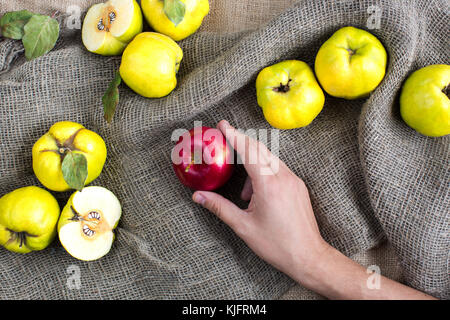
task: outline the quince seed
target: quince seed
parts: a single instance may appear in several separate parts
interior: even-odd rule
[[[110,12],[109,15],[110,22],[111,24],[114,20],[115,22],[116,16],[115,12]]]
[[[103,23],[103,19],[100,19],[99,23],[97,24],[97,28],[101,31],[105,29],[105,27]]]
[[[87,225],[83,225],[82,229],[84,234],[89,237],[93,237],[91,236],[95,235],[96,232],[90,229]]]
[[[93,219],[100,220],[100,218],[101,218],[99,213],[95,211],[93,211],[88,214],[88,219]]]

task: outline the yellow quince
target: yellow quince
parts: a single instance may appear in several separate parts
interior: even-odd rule
[[[145,32],[140,34],[128,45],[123,54],[119,71],[122,79],[129,87],[137,93],[145,97],[153,98],[157,98],[166,96],[176,87],[177,83],[176,75],[180,66],[183,55],[182,49],[169,37],[159,33],[151,32]]]
[[[173,40],[178,41],[187,37],[196,32],[202,23],[203,19],[209,12],[209,4],[208,0],[142,0],[141,2],[142,10],[147,21],[152,28],[156,31],[164,34],[170,36]]]
[[[321,111],[323,107],[325,99],[323,92],[316,80],[311,68],[304,62],[296,60],[287,60],[265,68],[259,73],[256,80],[257,102],[262,109],[266,120],[274,127],[280,129],[292,129],[306,126],[310,124],[313,120]]]
[[[106,161],[107,151],[106,145],[103,139],[96,133],[75,122],[64,121],[55,123],[46,134],[43,135],[34,145],[32,150],[33,168],[35,175],[42,184],[49,189],[55,191],[66,191],[76,187],[69,186],[68,180],[76,180],[82,172],[87,170],[86,178],[82,183],[81,187],[88,184],[97,178],[100,174]]]
[[[10,251],[20,253],[26,253],[44,249],[51,243],[56,234],[58,219],[60,215],[60,209],[57,200],[47,191],[39,187],[32,186],[17,189],[7,194],[0,198],[0,244]]]
[[[387,58],[387,54],[381,42],[373,35],[366,31],[352,27],[344,27],[335,32],[321,47],[317,54],[315,62],[315,73],[321,85],[326,92],[332,96],[350,99],[354,99],[364,97],[368,95],[377,87],[384,77],[386,68]]]

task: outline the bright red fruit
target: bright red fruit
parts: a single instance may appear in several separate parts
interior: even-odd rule
[[[234,168],[234,152],[224,136],[219,129],[204,127],[196,127],[180,136],[178,141],[172,151],[172,157],[173,167],[177,176],[182,183],[191,189],[207,191],[217,189],[226,183],[231,176]]]

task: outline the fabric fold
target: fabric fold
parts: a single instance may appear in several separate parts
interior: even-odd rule
[[[49,249],[21,256],[0,249],[0,297],[10,299],[276,299],[292,285],[293,281],[259,259],[231,230],[212,215],[191,201],[191,192],[179,183],[171,167],[172,131],[179,128],[192,129],[195,120],[211,127],[224,118],[240,129],[270,129],[256,101],[255,77],[262,68],[285,59],[299,59],[313,67],[315,55],[323,42],[338,28],[349,25],[365,29],[377,36],[389,52],[389,64],[385,79],[369,98],[350,101],[327,96],[323,111],[308,127],[280,132],[279,156],[308,186],[322,234],[329,243],[348,255],[373,248],[387,238],[393,245],[400,258],[409,285],[441,298],[449,298],[449,277],[449,137],[434,139],[422,137],[403,123],[399,115],[398,98],[400,88],[409,73],[424,65],[449,62],[447,34],[449,5],[444,1],[300,1],[265,26],[255,31],[231,34],[197,33],[179,43],[184,51],[177,88],[167,97],[160,99],[146,99],[137,95],[124,85],[120,86],[120,100],[113,123],[107,126],[103,118],[101,98],[120,63],[120,57],[103,57],[86,52],[78,35],[67,37],[50,53],[33,61],[17,64],[10,58],[12,41],[0,41],[0,70],[7,70],[0,79],[0,195],[26,185],[39,185],[31,166],[31,149],[35,141],[55,122],[65,120],[75,121],[100,134],[108,146],[108,158],[102,174],[92,185],[105,186],[117,195],[123,206],[123,214],[112,251],[101,260],[88,263],[72,259],[56,240]],[[230,181],[219,192],[242,206],[239,196],[246,172],[240,166]],[[74,291],[67,284],[73,266],[79,268],[82,286]],[[380,28],[368,29],[374,5],[381,11]],[[63,206],[71,193],[53,193]]]

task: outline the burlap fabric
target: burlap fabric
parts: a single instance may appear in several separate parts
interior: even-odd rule
[[[39,185],[31,170],[31,148],[35,140],[56,121],[69,120],[80,122],[105,137],[109,152],[107,163],[101,177],[93,184],[107,187],[117,194],[123,205],[124,211],[113,249],[106,257],[96,262],[86,263],[72,259],[56,241],[49,249],[21,256],[2,250],[0,256],[0,298],[16,298],[129,298],[277,298],[292,285],[292,281],[260,260],[223,223],[190,201],[191,192],[179,184],[170,166],[171,133],[176,128],[191,128],[195,119],[212,126],[223,117],[239,128],[269,128],[255,100],[254,79],[262,67],[287,58],[301,59],[312,66],[317,49],[339,26],[352,25],[366,29],[374,9],[381,10],[380,27],[370,30],[384,43],[389,55],[389,66],[385,80],[368,100],[349,101],[328,97],[323,111],[312,125],[304,129],[281,132],[280,156],[309,186],[316,214],[325,240],[349,255],[372,248],[385,238],[389,239],[400,258],[406,283],[441,298],[448,298],[450,289],[448,264],[449,245],[449,138],[431,139],[420,136],[403,123],[398,114],[398,95],[402,82],[412,70],[433,63],[448,63],[448,3],[444,1],[301,1],[267,25],[251,32],[221,34],[203,31],[179,43],[186,54],[180,71],[178,88],[167,98],[155,100],[141,98],[123,86],[121,90],[121,100],[114,123],[108,127],[103,120],[100,99],[120,62],[120,58],[107,58],[90,54],[82,47],[78,30],[66,31],[53,52],[32,62],[24,62],[19,43],[8,40],[0,42],[0,119],[1,126],[0,159],[0,195],[29,184]],[[237,198],[246,173],[240,168],[221,193],[242,205]],[[80,271],[80,287],[70,285],[72,272]],[[56,194],[62,206],[70,194]]]

